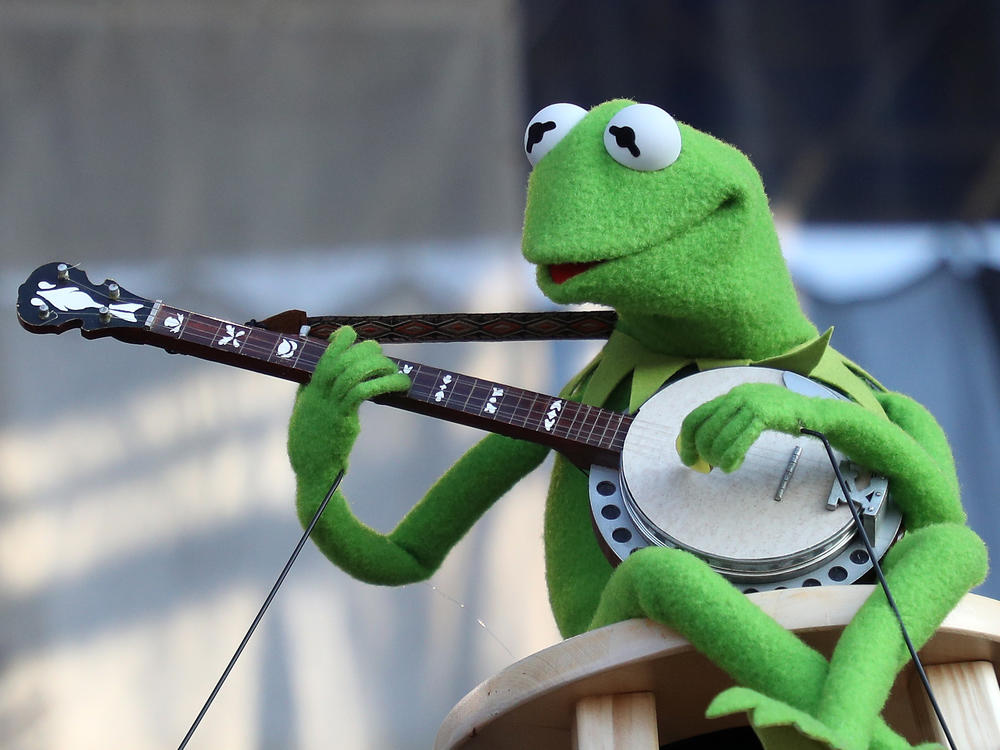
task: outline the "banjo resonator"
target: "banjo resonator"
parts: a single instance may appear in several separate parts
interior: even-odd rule
[[[760,367],[730,367],[699,372],[667,385],[640,408],[626,436],[618,469],[593,464],[588,481],[593,522],[614,565],[646,546],[677,547],[697,556],[746,592],[855,582],[874,565],[859,535],[822,443],[806,436],[765,431],[748,451],[743,465],[730,475],[716,469],[707,474],[693,471],[681,463],[675,447],[683,418],[693,409],[745,382],[774,383],[806,396],[845,399],[841,394],[795,373]],[[899,534],[902,516],[889,499],[887,479],[861,469],[837,452],[840,467],[877,556],[882,557]]]

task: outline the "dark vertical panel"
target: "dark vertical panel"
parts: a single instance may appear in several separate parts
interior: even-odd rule
[[[596,0],[523,2],[529,115],[549,102],[572,101],[586,107],[620,95],[659,104],[679,118],[736,144],[751,155],[763,175],[773,201],[792,204],[808,220],[835,221],[941,220],[963,218],[963,200],[995,144],[1000,114],[1000,70],[996,54],[1000,41],[997,4],[982,0],[948,3],[895,0],[796,3],[711,0],[707,2],[629,0],[611,5]],[[992,204],[988,216],[1000,216],[1000,209]]]

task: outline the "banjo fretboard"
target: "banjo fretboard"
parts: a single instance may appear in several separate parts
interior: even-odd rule
[[[588,466],[594,463],[616,467],[632,417],[627,415],[503,384],[400,359],[390,358],[411,380],[411,388],[405,393],[391,394],[377,398],[377,402],[496,433],[543,444],[558,450],[575,462]],[[157,302],[152,305],[144,327],[161,341],[144,342],[299,382],[308,381],[328,343],[316,337],[281,334],[258,327],[240,325],[173,307]]]

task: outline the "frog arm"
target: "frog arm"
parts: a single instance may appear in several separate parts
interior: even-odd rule
[[[383,534],[363,524],[352,512],[343,494],[338,491],[316,525],[311,538],[328,558],[352,576],[366,582],[387,585],[400,585],[426,579],[434,573],[450,550],[488,508],[517,482],[541,463],[547,452],[545,447],[496,435],[490,435],[474,446],[440,478],[391,533]],[[309,521],[328,489],[327,482],[300,478],[298,484],[298,511],[303,525]]]
[[[893,392],[876,392],[876,397],[890,420],[908,434],[928,452],[944,474],[953,481],[953,489],[957,496],[959,492],[958,480],[953,456],[944,432],[929,411],[916,401],[902,394]]]
[[[546,447],[491,434],[471,449],[439,480],[391,534],[382,534],[357,520],[343,494],[337,491],[315,526],[312,538],[328,558],[355,578],[376,584],[399,585],[428,578],[438,567],[448,551],[498,498],[545,459]],[[335,332],[309,384],[300,389],[290,422],[288,448],[297,483],[297,503],[300,520],[305,524],[311,519],[339,471],[343,470],[360,429],[357,411],[362,400],[409,387],[409,381],[372,341],[356,344],[354,331],[346,327]]]
[[[740,467],[747,450],[765,428],[796,435],[803,427],[825,433],[832,445],[856,462],[888,478],[896,501],[911,529],[939,522],[965,523],[965,515],[961,507],[954,467],[943,435],[928,413],[909,399],[898,394],[883,394],[888,420],[852,402],[803,396],[776,385],[751,383],[742,385],[692,411],[682,425],[679,450],[682,461],[690,467],[700,458],[728,472]]]

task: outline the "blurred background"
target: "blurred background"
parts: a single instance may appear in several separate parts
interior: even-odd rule
[[[761,170],[804,303],[820,329],[836,324],[834,344],[894,389],[909,393],[933,410],[953,441],[971,524],[999,550],[1000,423],[1000,5],[988,2],[853,0],[837,3],[508,0],[214,0],[4,0],[0,5],[0,286],[6,298],[0,343],[0,746],[21,749],[176,746],[196,714],[299,536],[283,440],[294,389],[289,383],[115,342],[27,335],[14,320],[15,290],[34,267],[54,259],[81,263],[95,281],[111,276],[136,293],[239,322],[296,306],[317,315],[544,309],[518,247],[526,164],[520,142],[529,116],[550,102],[570,101],[586,107],[620,95],[651,102],[745,150]],[[449,708],[476,683],[515,660],[558,640],[544,591],[540,534],[547,464],[487,514],[429,583],[389,590],[354,582],[308,547],[192,743],[191,748],[424,748]],[[388,531],[477,433],[372,405],[345,486],[360,517]],[[538,390],[553,391],[592,354],[595,342],[398,346],[392,353]],[[979,592],[1000,597],[996,574]]]

